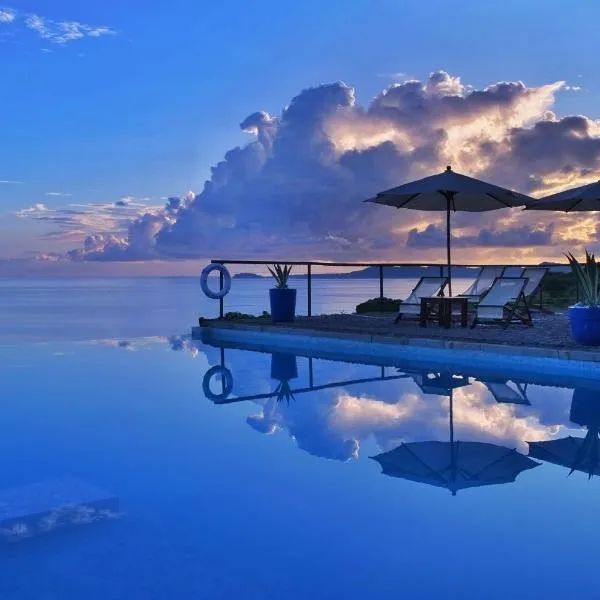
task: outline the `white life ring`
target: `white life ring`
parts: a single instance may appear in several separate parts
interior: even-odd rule
[[[200,282],[202,290],[207,297],[213,299],[221,299],[229,293],[231,286],[231,276],[225,265],[213,263],[206,266],[202,271],[200,279]],[[212,291],[208,285],[208,276],[214,271],[218,271],[223,277],[223,288],[217,291]]]
[[[214,402],[222,401],[228,398],[232,391],[233,387],[233,377],[231,371],[225,367],[217,365],[209,369],[205,374],[203,380],[203,391],[205,396]],[[210,387],[211,380],[216,375],[220,375],[223,382],[223,391],[218,394],[213,393]]]

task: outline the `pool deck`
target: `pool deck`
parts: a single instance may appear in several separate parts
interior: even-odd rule
[[[449,329],[440,328],[435,324],[422,328],[414,321],[403,321],[393,325],[394,314],[378,315],[337,314],[311,317],[298,317],[294,323],[277,324],[261,319],[253,319],[233,321],[203,320],[200,327],[193,328],[192,336],[198,338],[209,329],[246,331],[285,335],[291,335],[354,340],[359,341],[422,347],[487,352],[499,354],[591,362],[600,362],[600,347],[585,347],[575,344],[572,340],[567,316],[563,311],[551,314],[535,312],[533,328],[514,323],[506,329],[496,325],[482,325],[472,329],[455,325]]]

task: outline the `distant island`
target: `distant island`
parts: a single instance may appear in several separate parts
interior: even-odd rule
[[[266,277],[255,273],[238,273],[240,274],[236,274],[232,277],[235,279],[262,279]]]
[[[425,276],[440,276],[440,271],[438,266],[403,266],[401,267],[384,267],[383,272],[385,279],[413,279]],[[345,273],[324,273],[312,274],[312,279],[334,279],[338,280],[355,279],[379,279],[379,266],[370,266],[362,269]],[[452,276],[456,278],[471,278],[475,277],[479,267],[452,267]],[[548,267],[553,272],[570,272],[570,266],[565,264],[544,262],[538,266]],[[270,278],[270,275],[261,275],[253,273],[241,273],[233,276],[234,279],[259,279]],[[291,279],[303,279],[307,277],[305,273],[296,273],[292,272]],[[294,270],[305,271],[305,266],[294,267]]]

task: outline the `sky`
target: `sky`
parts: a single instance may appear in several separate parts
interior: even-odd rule
[[[458,171],[537,196],[600,179],[600,76],[595,65],[600,44],[595,31],[600,9],[595,0],[506,2],[369,0],[278,2],[274,0],[148,3],[137,0],[88,3],[72,0],[12,2],[0,10],[0,72],[4,85],[0,100],[4,136],[0,151],[0,275],[56,274],[193,274],[209,258],[314,259],[353,261],[443,260],[443,215],[365,205],[360,201],[379,191],[439,171],[448,163]],[[595,214],[566,215],[505,210],[480,215],[458,214],[454,217],[456,260],[468,262],[559,260],[564,251],[598,247],[599,226]]]

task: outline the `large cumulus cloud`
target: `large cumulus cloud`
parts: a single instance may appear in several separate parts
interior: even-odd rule
[[[241,122],[241,128],[256,138],[247,145],[230,149],[211,171],[211,177],[199,194],[169,200],[163,210],[137,216],[122,235],[95,233],[68,255],[73,260],[138,260],[206,257],[218,253],[233,257],[268,257],[288,255],[297,258],[392,258],[409,249],[437,245],[436,215],[392,210],[362,204],[361,200],[380,190],[438,170],[449,162],[458,170],[528,193],[541,193],[592,179],[600,164],[600,125],[585,116],[558,117],[550,110],[563,82],[532,88],[520,82],[501,82],[479,90],[465,86],[460,79],[442,71],[431,74],[426,81],[408,81],[386,88],[365,107],[357,105],[353,88],[339,82],[301,91],[278,116],[256,111]],[[465,246],[490,245],[525,247],[554,243],[554,232],[549,215],[502,211],[502,215],[469,215],[456,223],[464,229],[457,234]],[[597,228],[587,227],[592,242]],[[433,221],[434,229],[425,229]]]

